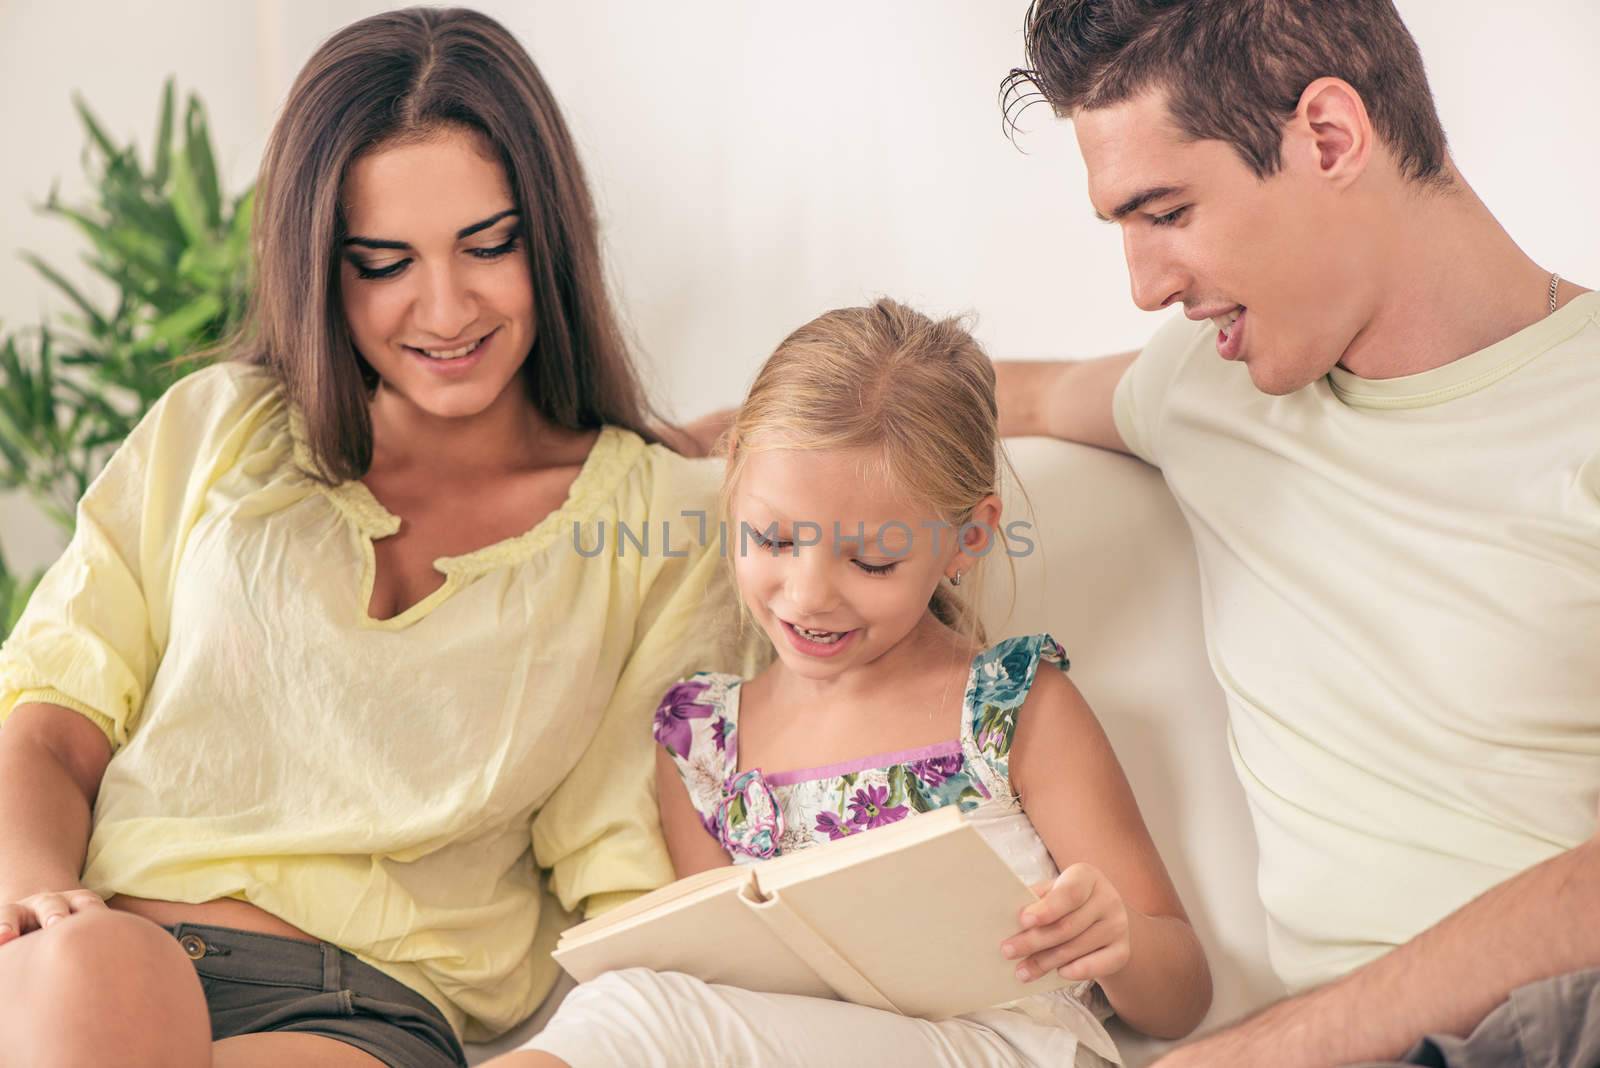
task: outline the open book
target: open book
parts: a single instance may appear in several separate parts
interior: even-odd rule
[[[1019,930],[1018,913],[1036,897],[953,805],[863,833],[751,866],[722,867],[685,878],[566,931],[553,956],[580,982],[612,970],[634,967],[683,972],[706,981],[761,991],[837,998],[906,1015],[937,1019],[974,1011],[1067,985],[1055,972],[1025,985],[1015,977],[1016,963],[1002,958],[999,943]]]

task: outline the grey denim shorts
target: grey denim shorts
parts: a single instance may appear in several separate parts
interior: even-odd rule
[[[1405,1065],[1438,1068],[1593,1068],[1600,1063],[1600,968],[1591,968],[1534,982],[1513,989],[1507,1000],[1487,1015],[1468,1036],[1436,1035],[1425,1037],[1398,1062],[1368,1062],[1351,1068],[1398,1068]]]
[[[466,1068],[464,1051],[442,1013],[428,999],[334,945],[204,925],[181,924],[166,927],[194,963],[207,1001],[214,1041],[252,1033],[293,1032],[324,1036],[358,1047],[392,1068]]]

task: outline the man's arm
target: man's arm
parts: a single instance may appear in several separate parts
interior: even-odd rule
[[[1410,942],[1334,983],[1275,1005],[1238,1025],[1182,1048],[1159,1062],[1159,1068],[1214,1065],[1310,1068],[1399,1058],[1424,1034],[1467,1035],[1518,986],[1600,965],[1600,840],[1593,839],[1536,866],[1486,892]]]
[[[1079,361],[997,361],[995,365],[1001,436],[1050,436],[1121,452],[1128,452],[1113,419],[1113,398],[1117,385],[1137,354],[1130,352],[1099,359]]]
[[[1112,399],[1117,385],[1138,352],[1134,351],[1098,359],[1075,361],[995,361],[1000,429],[1002,437],[1050,436],[1121,452],[1129,452],[1116,428],[1112,412]],[[683,455],[699,456],[711,455],[722,433],[731,425],[736,410],[731,408],[714,412],[672,429],[676,432],[669,443]]]

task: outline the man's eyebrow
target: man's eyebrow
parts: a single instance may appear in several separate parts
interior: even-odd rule
[[[1149,202],[1175,195],[1187,194],[1187,187],[1182,185],[1164,185],[1144,189],[1125,200],[1108,216],[1096,211],[1096,218],[1104,222],[1120,221],[1128,215],[1138,210]]]
[[[411,246],[407,242],[352,235],[344,239],[342,245],[354,245],[376,249],[410,250]],[[500,212],[485,219],[462,228],[455,235],[458,240],[474,235],[504,219],[519,214],[518,208],[511,208]]]

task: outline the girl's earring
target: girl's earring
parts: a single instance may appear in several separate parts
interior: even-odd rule
[[[950,577],[950,584],[954,587],[960,586],[963,578],[963,573],[958,571]]]

